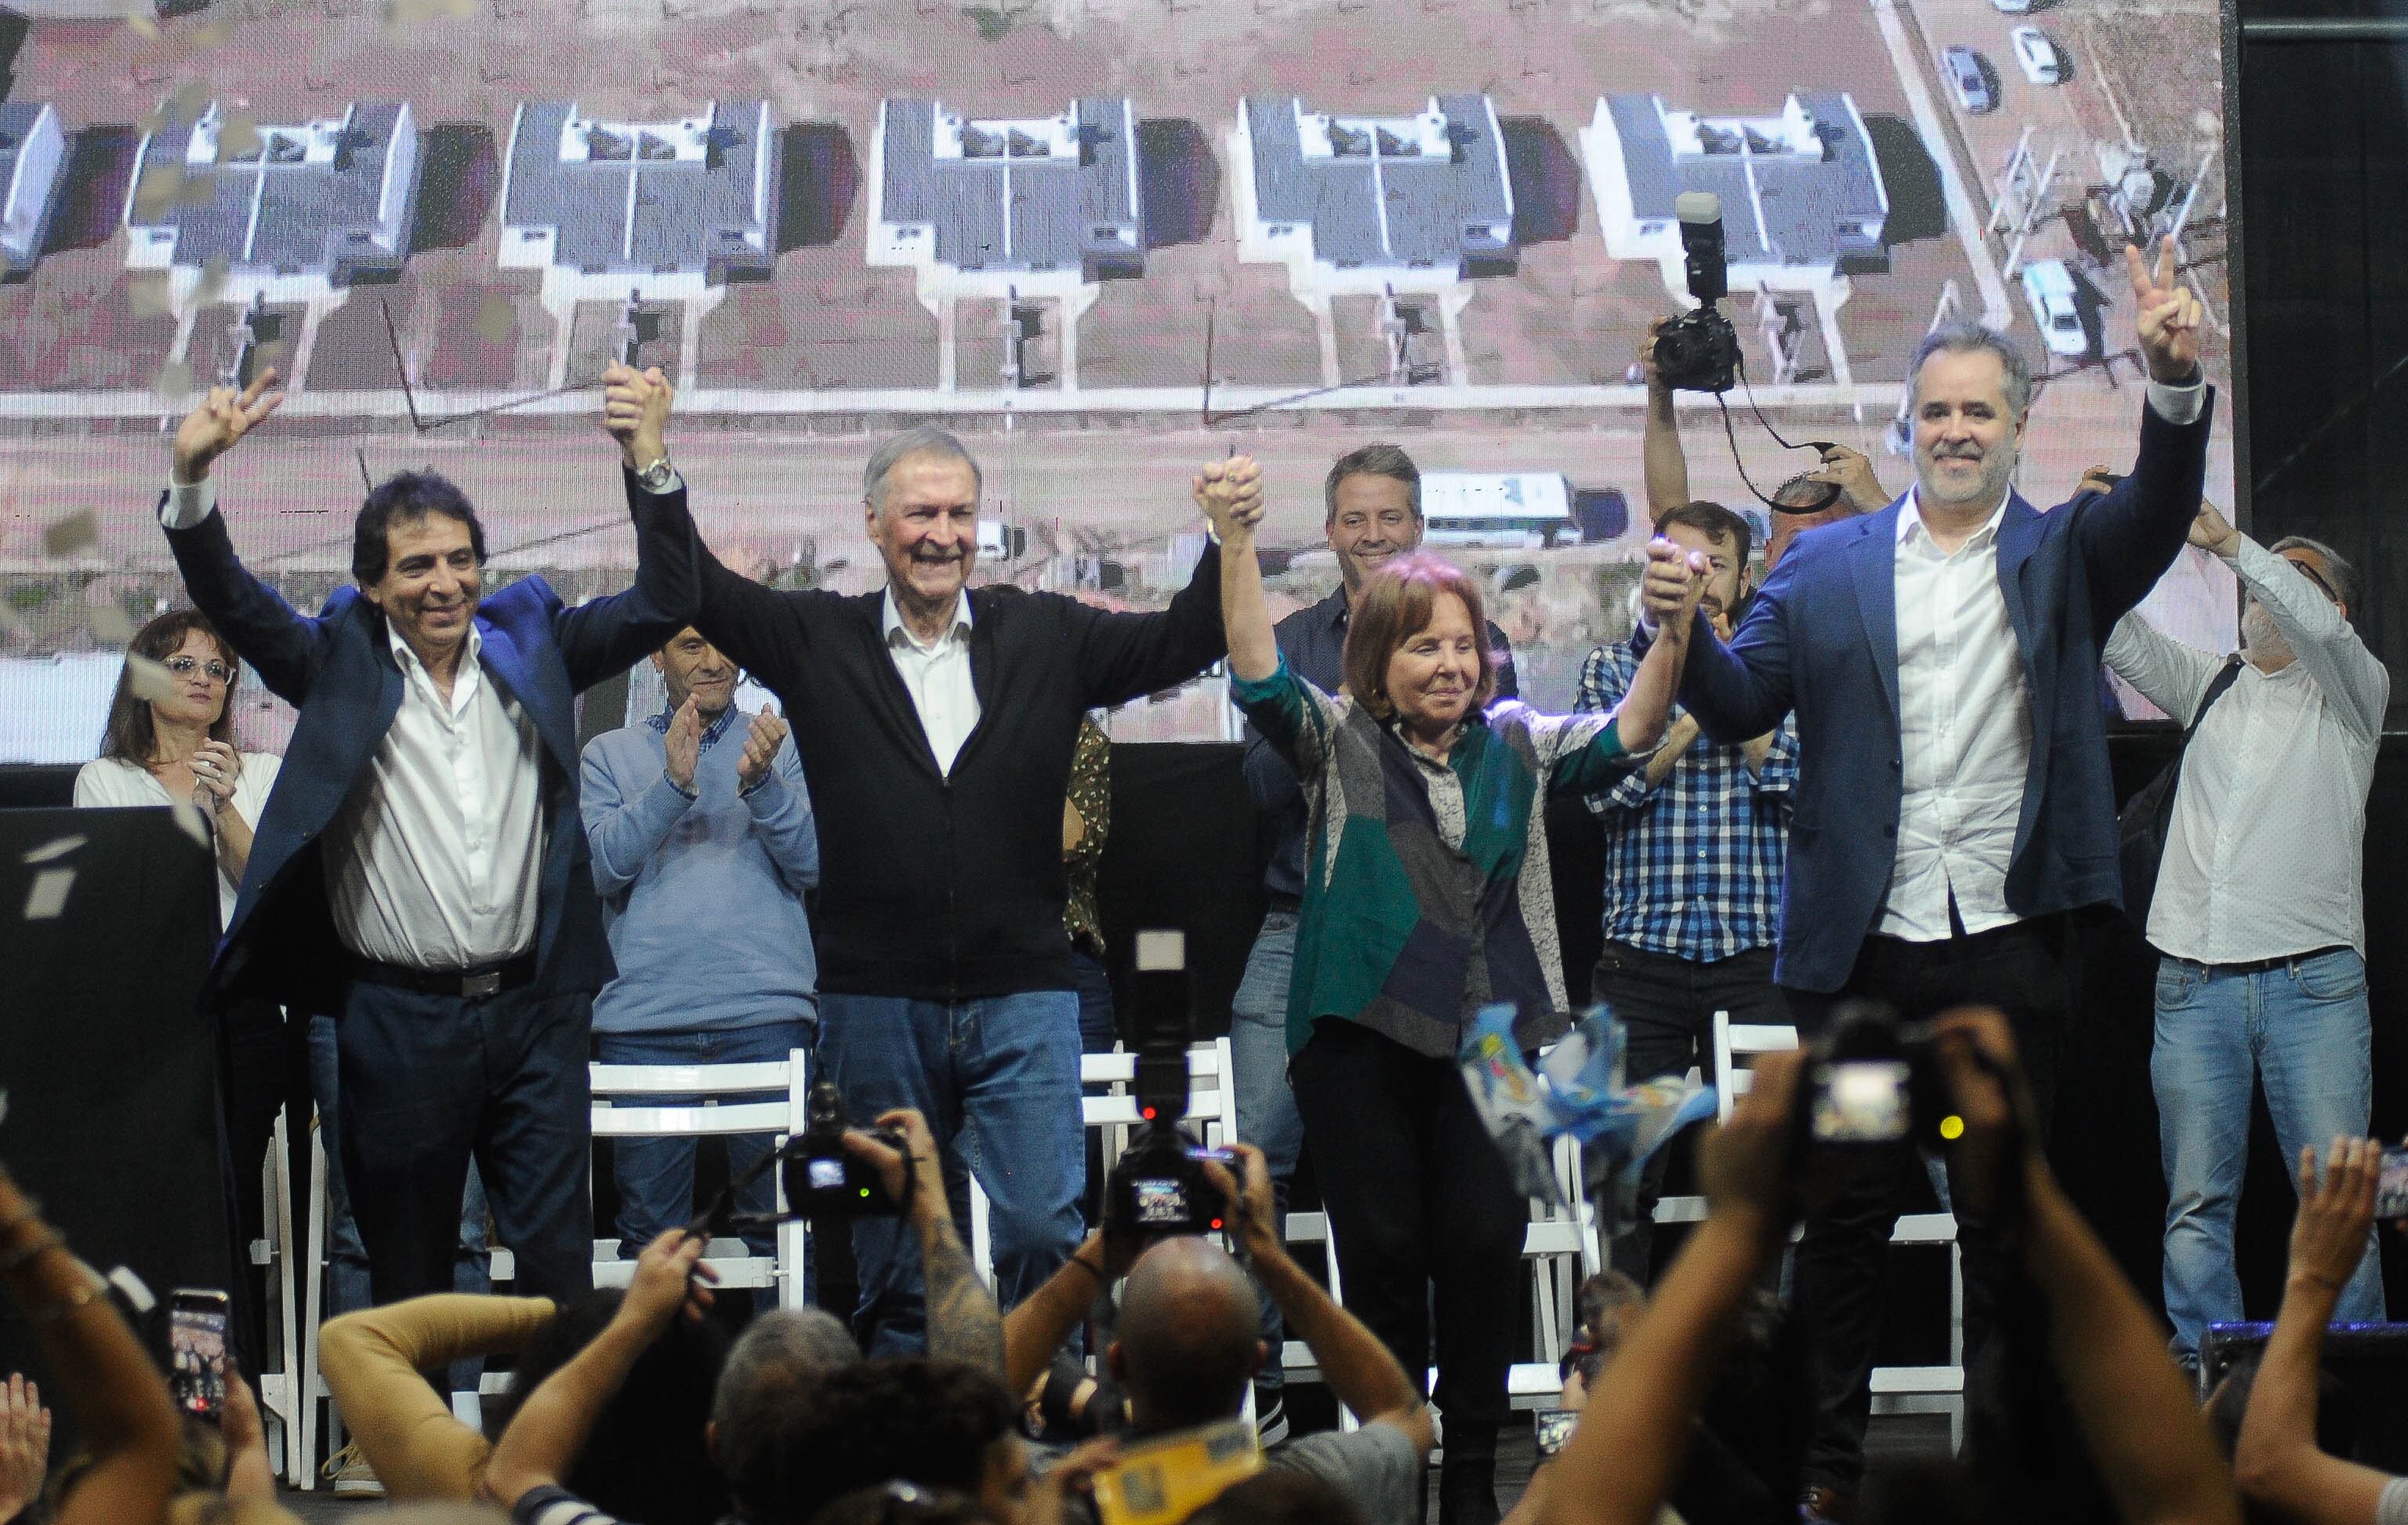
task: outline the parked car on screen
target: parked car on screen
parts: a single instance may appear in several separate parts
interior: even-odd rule
[[[2009,14],[2026,14],[2035,7],[2035,0],[1990,0],[1996,10]]]
[[[2057,355],[2077,358],[2086,355],[2091,345],[2082,319],[2075,284],[2067,265],[2061,260],[2044,260],[2027,265],[2022,275],[2022,283],[2036,324],[2050,352]]]
[[[2051,37],[2037,26],[2025,25],[2013,28],[2011,38],[2014,53],[2026,78],[2035,85],[2054,85],[2063,83],[2069,72],[2064,54]]]
[[[1962,108],[1970,114],[1985,114],[1997,108],[1997,94],[1991,84],[1988,71],[1979,54],[1968,46],[1953,45],[1943,50],[1942,56],[1942,70],[1954,91]]]

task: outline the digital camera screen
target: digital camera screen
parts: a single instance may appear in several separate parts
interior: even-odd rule
[[[838,1189],[846,1184],[846,1163],[840,1158],[812,1158],[807,1161],[807,1179],[813,1189]]]
[[[1908,1129],[1907,1105],[1908,1064],[1901,1060],[1856,1060],[1829,1063],[1821,1068],[1813,1103],[1812,1121],[1814,1139],[1827,1143],[1883,1143],[1903,1138]]]
[[[2382,1158],[2375,1204],[2375,1215],[2378,1219],[2392,1220],[2408,1217],[2408,1147],[2385,1150]]]
[[[1182,1224],[1189,1216],[1187,1193],[1183,1183],[1175,1179],[1154,1177],[1136,1179],[1133,1184],[1137,1221],[1141,1226]]]

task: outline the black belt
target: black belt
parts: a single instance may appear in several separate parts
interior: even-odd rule
[[[2215,972],[2243,974],[2267,971],[2336,953],[2355,951],[2345,944],[2330,944],[2301,953],[2255,960],[2204,964],[2200,966]]]
[[[366,959],[356,959],[351,975],[354,980],[401,988],[423,994],[460,999],[484,999],[531,983],[537,971],[537,957],[532,950],[508,960],[456,969],[424,970]]]

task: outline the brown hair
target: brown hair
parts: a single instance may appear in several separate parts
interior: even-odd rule
[[[1393,709],[1385,691],[1386,670],[1392,655],[1430,625],[1438,597],[1451,593],[1462,600],[1475,637],[1480,665],[1474,702],[1484,707],[1495,693],[1496,656],[1489,647],[1484,603],[1477,583],[1464,571],[1432,554],[1414,552],[1393,557],[1365,582],[1350,615],[1342,667],[1350,693],[1383,719]]]
[[[157,616],[139,629],[128,645],[128,655],[163,662],[181,649],[189,634],[196,631],[208,637],[217,647],[229,672],[220,713],[208,731],[209,740],[231,742],[235,688],[239,680],[241,663],[231,646],[198,610],[180,609]],[[157,747],[150,703],[133,693],[131,667],[122,669],[111,703],[100,752],[103,758],[119,758],[147,769]]]
[[[1422,515],[1419,470],[1406,451],[1392,443],[1377,442],[1355,448],[1338,458],[1325,479],[1326,520],[1335,521],[1337,489],[1349,476],[1358,475],[1384,476],[1406,485],[1411,510],[1417,521]]]

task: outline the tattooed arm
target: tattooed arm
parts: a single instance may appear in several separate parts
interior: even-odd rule
[[[907,1213],[920,1248],[924,1293],[927,1353],[931,1359],[961,1361],[1000,1376],[1005,1371],[1001,1313],[956,1233],[948,1205],[939,1150],[920,1112],[900,1108],[879,1116],[878,1124],[902,1132],[909,1151],[909,1159],[867,1134],[856,1130],[848,1134],[848,1147],[878,1167],[889,1194],[901,1192],[908,1170],[910,1184]]]

